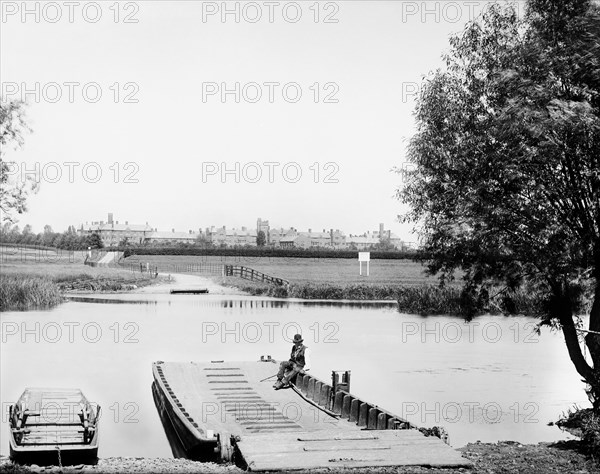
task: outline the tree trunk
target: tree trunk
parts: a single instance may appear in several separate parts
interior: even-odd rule
[[[599,367],[594,360],[594,367],[590,366],[584,357],[575,325],[572,314],[571,305],[568,296],[562,295],[564,305],[559,318],[570,358],[574,365],[577,371],[590,386],[594,411],[600,410],[600,378]],[[600,310],[600,298],[595,298],[593,309]],[[594,352],[596,356],[600,355],[600,347],[595,347]],[[587,337],[586,336],[586,343],[590,348]],[[598,342],[595,338],[594,345]],[[598,292],[598,288],[596,288],[596,293]]]
[[[594,406],[594,411],[600,414],[600,322],[600,252],[596,250],[595,261],[595,270],[594,275],[596,280],[595,287],[594,299],[590,313],[589,330],[594,332],[588,333],[584,339],[589,350],[593,365],[593,377],[591,381],[586,379],[591,386]]]

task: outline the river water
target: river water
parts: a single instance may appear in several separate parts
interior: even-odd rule
[[[151,396],[152,361],[256,360],[262,355],[287,359],[293,335],[300,331],[312,352],[313,375],[328,381],[332,370],[352,370],[351,392],[421,426],[443,425],[449,433],[451,445],[458,447],[473,441],[515,440],[525,444],[569,438],[567,434],[548,424],[574,405],[589,406],[582,384],[568,358],[562,335],[545,329],[539,337],[534,333],[535,319],[524,317],[483,316],[468,324],[457,318],[446,316],[423,317],[398,313],[394,304],[311,302],[225,295],[176,295],[148,293],[76,298],[49,311],[9,312],[1,313],[0,388],[3,415],[0,430],[0,453],[8,454],[7,407],[18,398],[25,387],[80,387],[89,400],[102,405],[100,456],[171,457],[171,451]]]

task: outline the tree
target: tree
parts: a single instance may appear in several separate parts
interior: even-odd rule
[[[90,234],[87,239],[87,245],[92,248],[95,249],[100,249],[104,247],[103,241],[102,240],[100,236],[97,232],[93,232],[95,233]]]
[[[458,267],[464,271],[464,295],[479,302],[491,284],[502,282],[510,291],[524,285],[541,295],[546,303],[540,309],[541,324],[561,328],[570,358],[585,382],[595,411],[600,411],[600,152],[600,8],[587,0],[529,0],[523,21],[510,8],[490,7],[479,21],[470,23],[462,34],[452,38],[445,68],[432,73],[425,79],[416,108],[417,131],[409,143],[408,157],[414,164],[397,196],[411,208],[402,219],[416,224],[422,237],[423,253],[428,255],[428,272],[440,274],[442,284]],[[589,309],[589,327],[584,330],[579,315]],[[584,355],[582,345],[588,346],[589,360]]]
[[[35,178],[29,175],[22,177],[21,173],[18,173],[14,163],[8,162],[4,158],[7,148],[17,149],[24,144],[23,133],[31,131],[25,122],[24,113],[24,103],[20,101],[6,101],[0,97],[0,204],[1,222],[15,222],[15,213],[20,214],[27,210],[26,199],[30,192],[37,192],[38,184]]]
[[[256,239],[256,245],[259,247],[264,247],[266,243],[266,236],[264,231],[260,230],[261,231],[258,231]]]

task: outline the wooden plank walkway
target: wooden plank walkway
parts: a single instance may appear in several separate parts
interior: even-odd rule
[[[264,380],[277,372],[278,364],[267,362],[219,362],[209,363],[183,363],[159,362],[160,376],[187,423],[196,427],[207,436],[233,437],[244,461],[250,470],[291,470],[325,468],[391,466],[472,467],[471,463],[437,437],[426,437],[417,429],[366,429],[367,422],[349,417],[334,417],[310,403],[292,389],[272,390],[274,379]],[[308,394],[317,383],[313,377],[312,384],[308,384]],[[378,413],[380,417],[388,416],[387,412]]]
[[[295,470],[333,468],[403,466],[450,467],[470,467],[471,463],[465,459],[455,450],[436,437],[426,437],[417,430],[370,430],[360,431],[350,436],[340,436],[336,434],[323,434],[317,437],[312,433],[281,433],[276,436],[263,434],[246,435],[237,444],[250,470],[257,471]]]
[[[274,379],[259,382],[277,372],[278,366],[271,362],[205,363],[175,363],[165,362],[160,365],[164,376],[181,406],[181,410],[189,415],[190,423],[197,423],[202,429],[239,436],[251,433],[273,433],[328,430],[361,431],[357,425],[344,422],[330,416],[305,401],[291,389],[273,390]]]

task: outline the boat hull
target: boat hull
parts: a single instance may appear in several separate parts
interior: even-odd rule
[[[36,464],[41,466],[56,465],[61,464],[65,466],[69,465],[88,464],[97,464],[98,460],[98,446],[91,446],[84,449],[71,449],[64,447],[60,449],[60,464],[59,462],[58,451],[55,447],[33,450],[25,449],[21,449],[14,444],[14,439],[11,435],[10,446],[10,457],[12,461],[21,464]]]
[[[216,438],[206,436],[204,430],[199,427],[192,426],[178,407],[176,402],[169,394],[167,389],[156,372],[155,379],[152,385],[153,398],[166,434],[175,457],[184,457],[188,459],[199,461],[209,462],[217,460],[217,451],[218,443]]]
[[[22,464],[55,465],[96,464],[98,459],[99,432],[98,425],[100,406],[93,407],[83,395],[79,389],[27,388],[16,403],[10,407],[9,426],[9,438],[10,458],[15,462]]]

